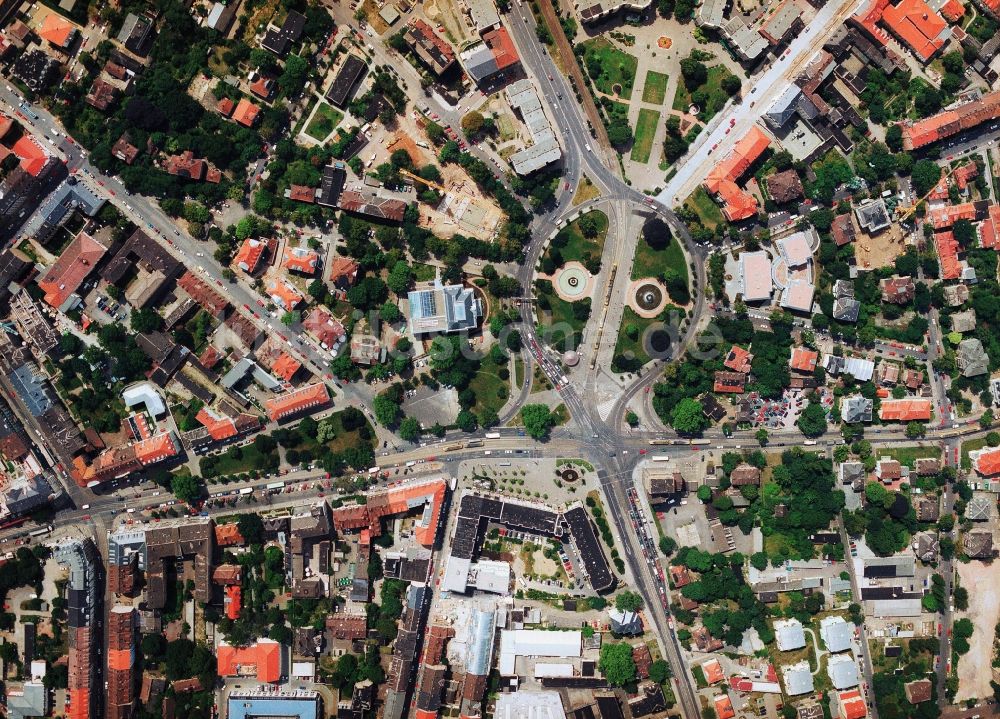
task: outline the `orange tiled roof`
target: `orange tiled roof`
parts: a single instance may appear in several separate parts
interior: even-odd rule
[[[941,13],[949,22],[956,22],[964,16],[965,8],[963,4],[957,0],[946,0],[945,4],[941,8]]]
[[[712,659],[702,665],[703,672],[709,685],[712,685],[724,681],[725,675],[720,662],[716,659]]]
[[[931,401],[926,399],[902,399],[900,400],[886,400],[881,403],[880,412],[880,419],[888,421],[910,421],[929,420],[931,416]]]
[[[842,719],[862,719],[867,715],[865,701],[858,689],[839,693],[839,702],[841,706],[841,715]]]
[[[244,241],[231,263],[245,272],[252,274],[258,269],[266,246],[265,243],[255,239],[249,238]]]
[[[165,169],[167,173],[175,176],[184,177],[193,180],[201,180],[205,174],[206,160],[194,157],[193,151],[187,150],[180,154],[168,156],[165,161]]]
[[[944,200],[949,198],[949,189],[947,179],[943,175],[935,186],[927,196],[927,199],[932,200]]]
[[[238,433],[234,421],[230,418],[219,414],[207,407],[203,407],[196,415],[196,420],[206,427],[211,438],[216,441],[219,441],[233,437]]]
[[[180,451],[171,432],[166,432],[134,444],[136,457],[143,465],[152,464],[177,455]]]
[[[944,229],[952,226],[957,221],[961,219],[974,220],[976,216],[976,212],[974,203],[970,202],[934,208],[929,211],[929,220],[935,229]]]
[[[270,683],[279,681],[281,672],[281,645],[276,642],[262,639],[250,646],[241,648],[231,646],[227,644],[220,644],[217,649],[217,672],[220,677],[231,677],[253,675],[260,681]]]
[[[0,113],[0,139],[1,141],[13,127],[14,123],[13,119],[2,113]]]
[[[994,204],[989,207],[988,218],[982,222],[979,229],[980,243],[981,247],[987,249],[994,249],[1000,246],[1000,205]]]
[[[80,232],[47,271],[43,279],[38,282],[39,287],[45,292],[44,301],[57,310],[81,285],[107,251],[106,247],[95,240],[85,232]]]
[[[271,421],[278,421],[308,408],[323,405],[329,402],[329,393],[324,383],[314,383],[265,401],[265,409]]]
[[[770,140],[758,126],[754,125],[725,158],[711,170],[703,185],[710,194],[718,196],[723,205],[723,214],[731,221],[737,221],[749,218],[756,213],[757,207],[756,199],[737,185],[737,181],[752,165],[770,145]]]
[[[233,113],[233,119],[238,123],[247,127],[252,127],[260,111],[260,107],[245,98],[241,98]]]
[[[39,36],[56,47],[64,48],[68,46],[76,29],[70,22],[53,12],[47,15],[38,31]]]
[[[942,279],[947,280],[958,279],[961,275],[962,268],[958,256],[959,245],[951,231],[946,232],[934,233],[934,243],[940,266]]]
[[[434,545],[447,485],[444,479],[434,479],[429,481],[377,490],[367,494],[367,502],[363,505],[349,505],[333,510],[332,517],[337,531],[361,529],[373,536],[378,536],[381,532],[381,521],[383,517],[405,513],[423,504],[429,503],[431,507],[430,516],[424,515],[425,519],[414,526],[414,536],[419,544],[429,547]]]
[[[238,524],[232,523],[219,524],[215,525],[214,531],[216,544],[220,547],[239,546],[243,545],[245,541],[239,530]]]
[[[502,70],[519,62],[519,57],[515,46],[506,28],[501,26],[482,35],[484,43],[490,48],[497,66],[498,70]]]
[[[359,270],[359,266],[357,262],[350,258],[338,256],[334,259],[330,265],[329,280],[335,283],[342,281],[346,281],[346,283],[353,283]]]
[[[224,96],[217,104],[217,111],[224,116],[228,118],[233,114],[235,108],[235,104],[232,99]]]
[[[735,712],[728,694],[725,694],[715,698],[714,702],[716,713],[718,719],[731,719],[735,716]]]
[[[249,85],[251,92],[266,100],[271,94],[272,90],[270,80],[260,75],[256,81]]]
[[[984,95],[981,99],[967,103],[957,108],[943,111],[929,118],[912,123],[903,125],[903,149],[910,150],[924,146],[971,128],[981,123],[1000,118],[1000,90]],[[1000,0],[996,0],[997,8],[1000,8]]]
[[[29,174],[36,177],[41,173],[49,158],[49,156],[41,146],[28,134],[23,134],[11,148],[13,152],[20,160],[20,165],[23,170]]]
[[[241,585],[230,585],[225,588],[225,613],[228,619],[235,621],[239,618],[241,609]]]
[[[1000,448],[988,449],[980,453],[973,463],[973,467],[980,475],[989,476],[1000,474]]]
[[[978,176],[979,172],[976,163],[971,161],[954,169],[951,176],[960,190],[965,190],[969,182]]]
[[[268,284],[266,290],[268,295],[274,303],[286,311],[290,311],[294,309],[304,300],[304,296],[292,285],[286,281],[272,280]]]
[[[818,358],[818,352],[801,347],[797,347],[793,350],[790,362],[790,367],[794,370],[810,373],[815,370]]]
[[[290,246],[285,249],[283,265],[287,270],[309,275],[314,274],[319,261],[319,254],[315,251],[307,248]]]
[[[273,373],[287,382],[290,382],[292,378],[301,367],[301,363],[283,351],[271,367]]]
[[[733,345],[730,350],[724,362],[724,366],[736,372],[747,373],[750,371],[753,355],[747,350],[737,345]]]
[[[898,5],[886,7],[882,15],[882,20],[896,36],[900,38],[923,62],[929,61],[933,55],[943,47],[947,39],[947,23],[922,0],[902,0]]]

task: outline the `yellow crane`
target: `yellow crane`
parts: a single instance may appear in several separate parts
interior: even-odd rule
[[[497,209],[487,201],[470,194],[454,189],[450,189],[434,181],[423,178],[401,167],[398,171],[401,176],[436,190],[444,195],[449,195],[466,200],[480,208],[484,212],[479,225],[483,230],[491,232],[496,228],[496,222],[491,222],[497,214]],[[462,218],[453,214],[452,216],[462,225]],[[465,222],[466,226],[474,226],[475,223]]]

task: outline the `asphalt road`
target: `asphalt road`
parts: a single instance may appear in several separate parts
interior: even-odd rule
[[[750,91],[744,95],[741,102],[734,101],[712,119],[684,158],[676,164],[677,172],[667,183],[656,199],[668,206],[675,206],[686,198],[704,179],[710,170],[751,128],[809,62],[811,58],[861,4],[861,0],[829,0],[806,25],[804,30],[792,40],[785,52],[762,72],[746,81]]]

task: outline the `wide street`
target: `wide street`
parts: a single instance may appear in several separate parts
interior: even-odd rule
[[[863,4],[863,0],[832,0],[823,5],[814,18],[807,22],[803,31],[791,41],[786,51],[757,75],[752,77],[744,84],[751,89],[743,94],[742,102],[733,101],[712,119],[707,128],[700,133],[693,147],[677,166],[678,170],[657,196],[657,200],[667,206],[675,206],[684,201],[705,178],[712,167],[743,137],[809,62],[812,57],[841,26],[843,22]]]

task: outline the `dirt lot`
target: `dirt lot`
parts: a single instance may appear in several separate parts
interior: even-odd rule
[[[855,243],[855,252],[858,269],[870,269],[882,267],[892,264],[895,258],[904,253],[905,245],[902,231],[898,226],[894,225],[873,238],[859,231]]]
[[[444,33],[449,41],[454,44],[463,45],[471,38],[469,27],[461,10],[454,0],[426,0],[422,6],[424,14],[431,22],[438,23],[444,27]]]
[[[958,663],[959,688],[955,698],[956,703],[967,699],[991,696],[992,653],[994,638],[994,629],[1000,616],[1000,595],[995,590],[1000,584],[1000,561],[989,564],[976,561],[966,563],[956,562],[962,586],[969,591],[969,611],[956,613],[958,617],[968,617],[975,625],[974,633],[969,641],[971,649]]]

